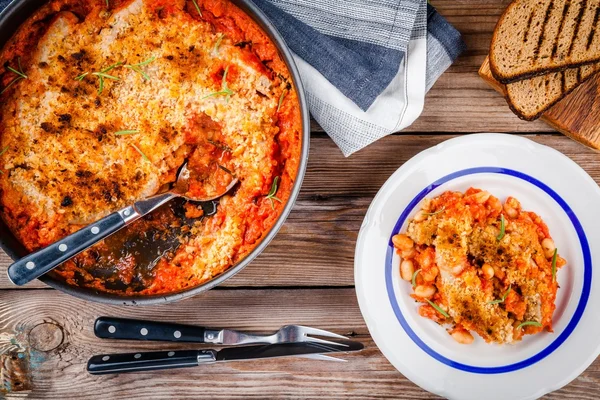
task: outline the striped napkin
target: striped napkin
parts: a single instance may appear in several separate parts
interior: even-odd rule
[[[311,114],[339,147],[344,155],[348,156],[383,137],[406,128],[416,120],[422,111],[426,92],[466,47],[459,33],[424,0],[252,0],[274,23],[293,52],[307,93]]]

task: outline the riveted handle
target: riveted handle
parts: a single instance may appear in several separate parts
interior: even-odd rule
[[[181,351],[167,351],[120,354],[96,355],[89,359],[87,366],[88,373],[95,375],[137,372],[192,367],[202,364],[212,363],[216,361],[216,352],[213,350],[205,350],[201,351],[193,350],[185,350]]]
[[[24,257],[12,264],[8,269],[8,276],[13,283],[20,286],[32,281],[46,273],[90,247],[123,227],[128,223],[135,219],[139,218],[139,214],[130,206],[118,212],[113,213],[91,225],[88,226],[38,251]]]
[[[165,341],[204,343],[205,328],[180,324],[140,320],[105,317],[99,317],[96,321],[94,327],[94,331],[97,337],[111,339],[134,340]]]

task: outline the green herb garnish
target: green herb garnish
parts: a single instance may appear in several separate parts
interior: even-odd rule
[[[215,44],[213,51],[214,53],[218,53],[220,45],[221,45],[222,41],[225,36],[223,33],[221,33],[218,38]]]
[[[224,144],[216,142],[212,140],[208,139],[207,142],[216,147],[224,151],[231,152],[232,152],[232,149],[228,146]]]
[[[284,89],[279,99],[277,110],[278,113],[280,110],[284,99],[287,94],[288,89]]]
[[[445,211],[445,209],[443,206],[441,209],[435,212],[429,213],[424,212],[423,215],[432,216],[439,214]]]
[[[122,130],[114,133],[115,135],[119,136],[128,135],[132,135],[137,134],[140,132],[137,130]]]
[[[152,62],[156,60],[155,56],[150,58],[140,63],[129,65],[125,65],[124,67],[132,70],[138,73],[146,80],[150,80],[150,77],[139,67],[145,66]]]
[[[229,66],[227,66],[224,72],[222,80],[222,90],[217,92],[212,93],[202,98],[203,99],[220,95],[226,95],[228,101],[230,96],[234,94],[234,92],[229,89],[227,85],[227,76],[229,68]]]
[[[106,0],[106,7],[109,8],[110,7],[109,0]]]
[[[501,299],[496,300],[488,302],[488,304],[499,304],[504,302],[511,291],[511,285],[510,284],[508,289],[502,297]]]
[[[557,260],[557,248],[555,248],[552,260],[552,281],[555,282],[556,280],[556,272],[557,268],[556,264]]]
[[[445,317],[448,318],[450,318],[449,314],[448,314],[441,308],[436,304],[430,300],[428,299],[424,299],[441,314]]]
[[[503,215],[501,215],[501,226],[499,235],[497,236],[497,240],[500,241],[505,235],[505,219]]]
[[[147,161],[150,162],[150,160],[142,151],[139,147],[134,144],[131,144],[134,149]]]
[[[106,73],[113,69],[122,65],[123,65],[123,62],[119,62],[112,65],[98,72],[92,72],[91,75],[98,77],[99,85],[98,94],[101,94],[103,92],[105,85],[105,79],[108,79],[118,81],[120,80],[120,78]],[[76,77],[75,80],[82,81],[91,73],[87,72]]]
[[[222,170],[229,174],[229,175],[234,176],[233,172],[224,166],[223,166],[219,164],[218,163],[218,167]]]
[[[517,326],[517,329],[526,326],[531,326],[542,327],[542,324],[536,321],[526,321],[524,322],[523,322]]]
[[[1,156],[7,152],[9,148],[9,146],[4,147],[1,151],[0,149],[0,156]],[[5,173],[1,170],[0,169],[0,174],[4,175],[3,174]]]
[[[196,9],[200,16],[201,18],[202,16],[202,14],[199,6],[196,0],[192,0],[193,3]]]
[[[6,67],[8,70],[18,75],[18,76],[9,83],[0,93],[0,95],[2,94],[7,90],[14,84],[20,80],[24,79],[28,79],[28,77],[23,71],[21,64],[21,59],[20,57],[17,59],[19,70],[17,70],[9,66]]]
[[[411,283],[412,281],[412,286],[415,287],[416,287],[416,278],[418,274],[421,270],[422,269],[419,269],[415,271],[412,276]]]
[[[278,186],[280,178],[279,177],[275,177],[270,191],[266,198],[270,200],[272,208],[275,209],[274,205],[274,201],[278,201],[278,202],[282,203],[282,200],[275,196],[278,190]]]

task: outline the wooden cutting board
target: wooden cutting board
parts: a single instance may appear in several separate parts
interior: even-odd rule
[[[597,74],[578,87],[571,93],[543,114],[541,119],[557,130],[577,141],[595,149],[600,149],[600,74]],[[505,96],[506,92],[503,84],[495,80],[491,73],[489,63],[489,58],[486,58],[479,71],[479,75],[491,86],[500,93]]]

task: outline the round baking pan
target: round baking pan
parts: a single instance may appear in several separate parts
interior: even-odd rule
[[[276,29],[258,7],[249,0],[229,0],[244,11],[258,24],[274,43],[288,68],[298,95],[302,118],[302,141],[301,158],[294,186],[286,206],[273,227],[254,250],[242,260],[217,277],[201,285],[171,294],[147,296],[122,296],[93,290],[88,288],[72,286],[49,275],[42,276],[40,280],[52,287],[79,298],[102,303],[121,305],[149,305],[175,301],[201,293],[220,284],[240,271],[250,263],[265,249],[284,223],[292,208],[299,193],[304,176],[308,159],[310,132],[310,120],[307,102],[299,74],[291,53],[283,39]],[[38,0],[14,0],[0,15],[0,48],[2,48],[20,26],[43,4]],[[0,246],[14,261],[25,256],[28,252],[10,231],[0,218]]]

